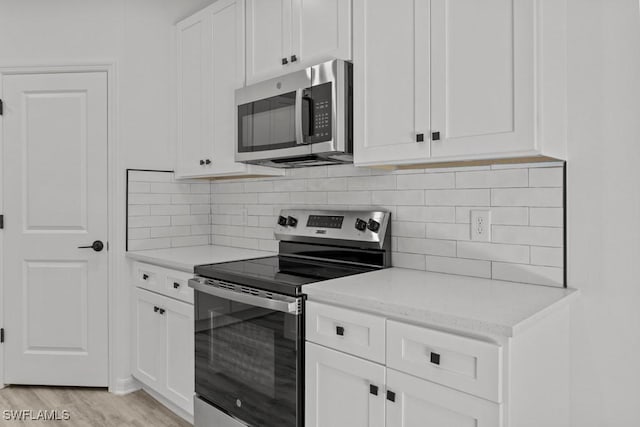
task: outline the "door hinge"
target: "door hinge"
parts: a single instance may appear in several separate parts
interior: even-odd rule
[[[4,229],[4,215],[0,215],[0,229]]]
[[[5,333],[4,328],[0,328],[0,343],[4,343],[5,339]]]
[[[1,98],[0,101],[0,116],[3,115],[3,102]]]

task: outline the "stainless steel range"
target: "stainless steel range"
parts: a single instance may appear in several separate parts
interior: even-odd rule
[[[274,225],[276,237],[279,241],[279,254],[275,256],[223,263],[198,266],[195,270],[197,276],[188,284],[195,289],[195,365],[196,370],[195,427],[218,426],[302,427],[304,422],[304,285],[312,283],[362,273],[391,266],[390,229],[390,213],[379,211],[327,211],[283,210]]]

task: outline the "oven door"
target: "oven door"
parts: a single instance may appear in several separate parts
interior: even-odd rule
[[[188,284],[195,289],[195,390],[197,395],[232,416],[251,426],[276,427],[302,427],[303,377],[303,317],[301,311],[302,298],[275,295],[213,280],[194,279]]]

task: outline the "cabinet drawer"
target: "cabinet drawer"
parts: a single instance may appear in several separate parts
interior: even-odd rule
[[[425,379],[437,383],[499,403],[502,401],[501,389],[502,379],[502,347],[496,344],[394,321],[387,321],[387,366]]]
[[[309,300],[306,304],[306,340],[311,341],[347,353],[383,364],[385,360],[385,318],[356,311],[318,303]]]
[[[188,303],[193,304],[193,289],[188,287],[188,282],[189,278],[193,277],[193,274],[183,272],[149,264],[138,262],[133,262],[133,279],[135,286],[165,295]]]

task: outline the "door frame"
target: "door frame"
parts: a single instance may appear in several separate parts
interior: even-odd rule
[[[122,333],[127,328],[129,292],[125,278],[124,241],[125,217],[120,213],[124,212],[124,170],[121,166],[120,145],[117,122],[118,114],[118,69],[116,60],[102,60],[104,61],[86,62],[69,61],[57,64],[34,63],[29,61],[17,62],[22,65],[0,64],[0,84],[3,80],[4,76],[22,74],[84,73],[89,72],[105,72],[107,76],[107,151],[108,160],[107,172],[108,234],[108,296],[107,300],[108,332],[108,388],[110,392],[123,394],[138,388],[130,375],[126,362],[128,351],[128,337],[121,337]],[[4,199],[3,164],[0,160],[0,214],[4,212]],[[4,345],[0,344],[0,389],[4,387]],[[0,301],[4,301],[3,260],[0,256]],[[0,118],[0,159],[2,158],[4,149],[4,123]],[[4,303],[0,303],[0,326],[4,327]],[[4,249],[4,233],[0,231],[0,254]],[[3,96],[1,84],[0,85],[0,100]]]

